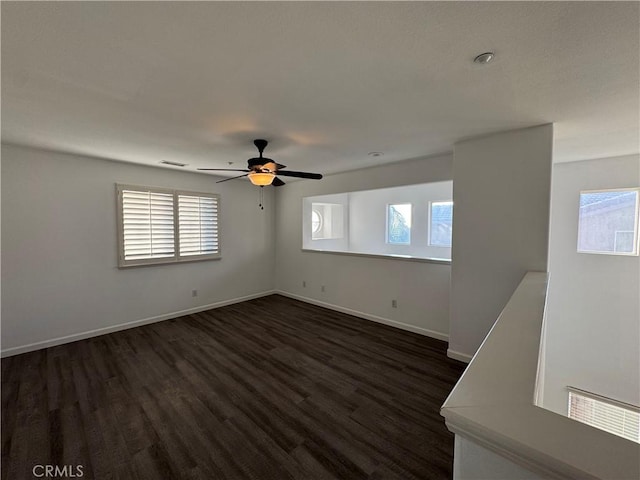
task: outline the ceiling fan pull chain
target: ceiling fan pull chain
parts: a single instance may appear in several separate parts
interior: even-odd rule
[[[264,210],[263,201],[263,192],[264,186],[260,186],[259,201],[259,207],[262,209],[260,210]]]

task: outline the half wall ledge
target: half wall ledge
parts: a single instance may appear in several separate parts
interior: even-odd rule
[[[640,445],[549,411],[535,405],[537,373],[546,297],[548,274],[543,272],[528,272],[520,283],[464,373],[441,408],[448,429],[456,435],[480,446],[545,479],[578,479],[637,480],[640,476]],[[465,461],[456,450],[454,462],[454,480],[457,468]]]

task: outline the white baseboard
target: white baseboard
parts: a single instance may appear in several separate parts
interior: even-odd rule
[[[450,358],[467,363],[469,363],[473,357],[470,355],[460,352],[453,350],[449,348],[448,350],[447,348],[447,356]]]
[[[38,342],[33,343],[21,346],[8,348],[1,351],[0,356],[4,357],[16,355],[63,344],[98,336],[144,325],[158,322],[229,305],[246,301],[270,295],[278,292],[272,290],[221,301],[209,304],[147,318],[96,329]]]
[[[332,304],[280,290],[276,290],[274,293],[315,305],[369,320],[422,335],[444,341],[448,341],[448,334],[443,333],[382,317],[351,309],[337,305]]]

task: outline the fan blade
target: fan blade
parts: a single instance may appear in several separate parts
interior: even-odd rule
[[[285,182],[276,177],[275,177],[272,183],[273,186],[276,187],[280,186],[285,185]]]
[[[224,179],[216,182],[216,183],[220,183],[235,179],[245,177],[249,175],[247,174],[243,174],[245,175],[241,175]]]
[[[285,171],[277,171],[277,175],[278,175],[303,178],[310,179],[322,179],[323,177],[322,175],[317,173],[302,172],[283,170]]]
[[[208,168],[199,168],[196,170],[211,171],[233,171],[244,172],[248,172],[251,170],[245,169],[228,169]]]
[[[281,165],[283,164],[276,163],[276,169],[282,169],[286,168],[286,165]]]

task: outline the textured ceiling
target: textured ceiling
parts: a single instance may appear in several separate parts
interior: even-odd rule
[[[256,153],[251,141],[259,136],[272,141],[265,154],[294,169],[331,173],[450,151],[457,140],[478,135],[555,121],[555,161],[567,161],[635,153],[639,150],[640,72],[639,2],[235,2],[2,2],[2,140],[111,159],[157,165],[162,160],[188,163],[187,170],[202,167],[244,167],[246,159]],[[485,67],[472,63],[473,56],[489,50],[496,52],[496,60]],[[385,152],[380,158],[366,155],[372,151]]]

